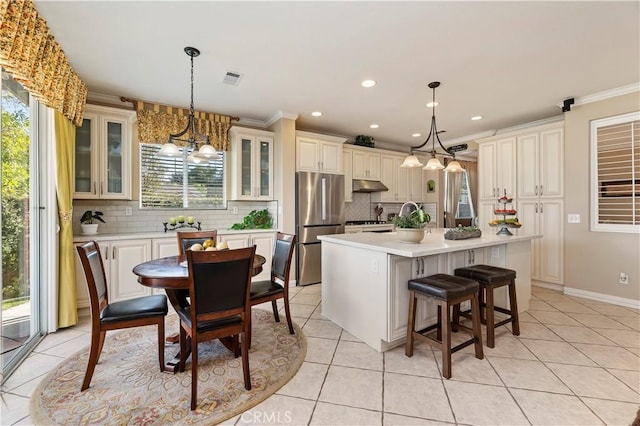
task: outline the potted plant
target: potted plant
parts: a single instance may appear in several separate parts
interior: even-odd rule
[[[98,230],[98,223],[94,223],[94,220],[104,223],[106,222],[102,219],[103,213],[100,211],[96,211],[86,210],[83,214],[80,220],[83,235],[93,235],[97,234]]]
[[[424,211],[422,207],[412,202],[402,204],[399,215],[394,218],[393,222],[396,227],[396,230],[401,240],[405,242],[418,243],[424,238],[424,228],[430,221],[430,215]],[[403,210],[406,205],[412,205],[416,208],[408,214],[403,215]]]

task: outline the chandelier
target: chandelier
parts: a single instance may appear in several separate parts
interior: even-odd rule
[[[209,137],[197,131],[195,125],[195,113],[193,97],[194,69],[194,57],[200,56],[200,52],[197,48],[191,47],[185,47],[183,51],[190,57],[191,67],[190,106],[187,125],[182,131],[174,134],[170,134],[167,143],[164,144],[158,153],[159,156],[178,157],[183,155],[173,141],[179,141],[186,142],[192,147],[193,151],[187,158],[188,162],[197,164],[198,163],[219,159],[219,155],[209,141]]]
[[[441,83],[436,81],[428,84],[428,87],[433,90],[432,105],[432,118],[430,130],[427,138],[420,146],[412,146],[409,154],[400,167],[409,168],[422,167],[423,165],[414,153],[414,150],[418,150],[428,144],[431,139],[432,144],[431,158],[423,168],[425,170],[439,170],[444,169],[445,172],[460,172],[463,170],[459,162],[455,160],[455,152],[445,147],[440,140],[436,124],[435,109],[437,103],[435,100],[435,90]],[[436,156],[435,143],[436,139],[441,149],[445,151],[446,155],[450,156],[454,159],[449,162],[446,168],[440,163],[440,161]]]

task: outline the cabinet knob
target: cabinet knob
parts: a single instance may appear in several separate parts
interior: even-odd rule
[[[540,196],[544,195],[543,194],[543,185],[540,185]]]

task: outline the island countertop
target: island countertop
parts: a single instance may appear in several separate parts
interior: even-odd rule
[[[453,274],[456,268],[477,264],[484,264],[515,270],[517,274],[517,307],[520,312],[528,309],[531,290],[531,242],[540,235],[520,232],[512,236],[497,235],[489,230],[480,237],[461,240],[444,240],[445,229],[433,229],[431,233],[426,233],[421,243],[416,244],[401,242],[397,233],[362,233],[329,235],[321,236],[322,266],[322,315],[378,351],[383,352],[403,343],[406,339],[409,298],[408,281],[438,273]],[[423,329],[437,321],[435,305],[423,301],[417,306],[416,329]],[[494,300],[498,306],[507,307],[508,298],[504,287],[495,291]]]
[[[419,243],[407,243],[400,240],[396,232],[382,233],[365,232],[361,233],[326,235],[317,237],[322,241],[354,247],[366,249],[373,251],[413,258],[437,254],[446,253],[492,246],[532,240],[542,236],[538,234],[527,234],[519,232],[511,236],[497,235],[492,232],[483,232],[482,237],[459,240],[448,240],[444,239],[445,228],[434,228],[430,232],[425,232],[425,238]]]

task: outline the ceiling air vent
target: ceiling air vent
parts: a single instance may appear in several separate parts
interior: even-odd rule
[[[242,77],[242,74],[237,72],[227,71],[223,80],[224,83],[227,84],[237,86],[239,82]]]

